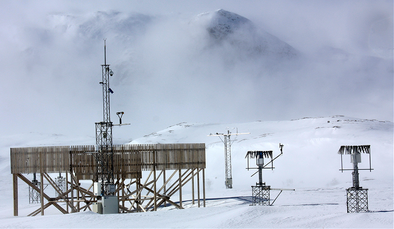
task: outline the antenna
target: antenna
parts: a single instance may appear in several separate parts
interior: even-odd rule
[[[253,169],[257,169],[258,171],[251,175],[251,177],[258,173],[259,175],[259,182],[256,183],[256,186],[252,186],[252,205],[263,205],[272,206],[279,196],[284,190],[289,191],[295,191],[295,189],[274,189],[266,185],[262,178],[262,169],[269,169],[274,170],[273,163],[274,161],[283,154],[283,144],[279,143],[280,154],[273,158],[273,151],[248,151],[245,157],[247,160],[247,170]],[[270,199],[270,190],[280,190],[279,194],[276,197],[271,204]],[[257,167],[250,167],[250,160],[255,158]],[[264,158],[268,158],[268,162],[264,164]]]
[[[104,65],[106,65],[106,39],[104,39]]]
[[[340,171],[342,172],[346,170],[352,170],[352,176],[353,186],[347,189],[346,188],[347,194],[347,213],[351,213],[368,212],[368,189],[364,189],[360,187],[359,176],[359,170],[369,170],[370,172],[373,170],[371,164],[371,154],[370,145],[358,145],[354,146],[341,146],[338,152],[341,156],[341,167]],[[358,165],[361,161],[361,156],[363,153],[369,155],[369,168],[364,169],[360,169]],[[343,154],[350,154],[350,160],[353,165],[353,169],[343,169]]]
[[[100,196],[113,196],[115,193],[115,188],[113,170],[113,149],[112,124],[110,116],[110,94],[114,92],[110,88],[109,82],[110,72],[113,73],[106,61],[106,39],[104,39],[104,64],[102,64],[102,80],[100,83],[102,87],[103,105],[103,121],[96,123],[96,153],[97,169],[96,174],[95,181],[100,183]]]
[[[122,124],[122,117],[125,112],[116,112],[119,118],[120,124],[113,124],[110,115],[110,95],[115,92],[110,87],[110,79],[114,74],[106,60],[106,39],[104,39],[104,64],[102,64],[102,80],[98,83],[102,86],[103,116],[103,121],[95,123],[96,139],[96,151],[95,155],[96,161],[96,168],[94,180],[94,192],[97,197],[97,203],[98,207],[102,213],[118,213],[118,207],[112,207],[118,205],[118,200],[115,195],[116,189],[116,185],[114,179],[114,154],[113,143],[112,126],[130,125],[128,124]]]
[[[237,133],[233,134],[228,130],[227,129],[227,134],[221,133],[211,134],[207,136],[218,136],[224,144],[225,164],[225,185],[227,189],[231,189],[232,187],[232,175],[231,156],[231,147],[232,143],[236,140],[231,141],[230,138],[231,134],[232,135],[238,136],[236,135],[251,134],[249,133],[238,133],[238,129],[237,128]],[[223,136],[223,139],[220,137]]]

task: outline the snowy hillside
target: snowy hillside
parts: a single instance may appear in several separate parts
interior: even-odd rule
[[[363,172],[360,177],[365,180],[376,180],[383,183],[392,184],[393,178],[393,167],[393,123],[374,120],[366,120],[341,116],[333,116],[331,117],[309,118],[287,121],[262,122],[258,121],[249,123],[229,124],[211,124],[181,123],[132,141],[131,144],[136,143],[184,143],[205,142],[207,147],[207,169],[208,183],[212,184],[213,189],[224,187],[224,147],[219,137],[206,136],[212,133],[226,133],[227,129],[233,133],[250,132],[249,135],[232,136],[233,143],[232,149],[233,182],[236,189],[246,187],[256,182],[256,177],[250,178],[251,172],[245,169],[246,165],[245,155],[248,150],[273,150],[276,156],[279,152],[278,143],[284,144],[284,155],[277,160],[274,171],[267,171],[266,180],[274,186],[285,188],[312,187],[316,188],[335,187],[339,185],[348,186],[351,181],[351,173],[342,174],[338,171],[340,164],[340,157],[337,153],[341,145],[371,145],[372,155],[373,172]],[[346,165],[351,166],[350,162]]]
[[[77,4],[69,1],[38,1],[2,1],[0,9],[0,67],[3,71],[3,82],[0,86],[0,112],[4,131],[0,135],[0,228],[32,228],[165,227],[177,228],[216,227],[224,228],[277,227],[368,227],[394,227],[393,184],[393,3],[389,1],[254,1],[249,4],[239,1],[157,1],[153,4],[138,0],[99,1],[87,0]],[[113,129],[114,144],[175,143],[205,143],[207,160],[206,177],[207,208],[199,208],[191,203],[190,187],[184,190],[185,210],[166,208],[144,214],[98,215],[91,212],[63,215],[50,206],[43,217],[24,217],[37,208],[38,204],[28,204],[28,186],[19,182],[19,217],[12,217],[13,190],[10,169],[10,147],[61,145],[95,145],[95,123],[102,120],[102,88],[100,84],[103,60],[103,39],[107,40],[107,62],[114,74],[110,79],[111,90],[111,121],[118,122],[115,112],[124,111],[123,122],[131,125]],[[352,185],[350,171],[340,172],[340,145],[371,145],[373,171],[360,171],[360,186],[369,189],[369,214],[346,214],[346,189]],[[251,186],[258,182],[253,170],[247,172],[245,154],[251,150],[273,150],[275,157],[279,152],[279,143],[284,145],[284,154],[275,161],[273,170],[263,170],[263,180],[273,188],[297,189],[283,192],[273,207],[250,207]],[[233,189],[224,189],[224,148],[222,140],[209,134],[228,132],[251,133],[232,137],[232,165]],[[344,158],[344,168],[351,168],[349,156]],[[362,158],[361,168],[368,167],[367,158]]]
[[[117,215],[100,215],[90,212],[62,215],[55,209],[48,208],[44,217],[12,217],[12,200],[11,177],[9,169],[9,147],[36,146],[52,143],[59,145],[76,144],[94,144],[93,137],[74,137],[54,135],[36,134],[2,137],[2,154],[1,161],[2,173],[0,190],[3,194],[0,200],[0,227],[22,228],[27,226],[36,228],[49,227],[178,227],[392,227],[393,220],[393,123],[387,121],[369,120],[338,116],[307,118],[286,121],[259,121],[247,123],[217,124],[180,123],[133,141],[129,144],[156,143],[186,143],[201,142],[206,143],[207,166],[206,171],[206,184],[207,208],[198,208],[190,203],[190,192],[186,188],[185,210],[174,210],[170,207],[155,212]],[[346,214],[346,204],[345,189],[351,186],[351,172],[339,172],[340,156],[336,153],[341,145],[354,145],[357,144],[370,144],[372,151],[372,166],[375,171],[360,171],[360,181],[362,186],[369,189],[369,209],[374,213]],[[245,170],[246,164],[245,155],[248,150],[273,150],[277,156],[279,143],[284,144],[284,154],[274,162],[275,170],[263,170],[263,180],[273,188],[295,188],[296,192],[284,191],[272,207],[250,207],[251,186],[258,180],[257,176],[249,177],[255,172]],[[212,133],[225,133],[228,129],[233,133],[250,132],[249,135],[232,136],[234,142],[232,146],[233,189],[224,189],[224,161],[223,144],[218,137],[206,136]],[[28,213],[38,206],[28,204],[26,184],[19,184],[20,192],[25,193],[20,200],[20,211]],[[350,160],[345,157],[345,166],[350,167]],[[272,199],[279,192],[272,191]],[[361,167],[366,165],[364,160]]]

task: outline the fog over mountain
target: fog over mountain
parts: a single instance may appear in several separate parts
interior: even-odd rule
[[[312,6],[303,3],[299,7],[306,16],[295,14],[293,20],[287,20],[293,27],[277,24],[293,16],[284,12],[284,4],[289,11],[294,3],[282,1],[276,5],[268,2],[236,8],[236,4],[231,1],[221,7],[204,10],[200,7],[191,8],[196,2],[192,1],[183,14],[179,7],[166,12],[166,5],[160,10],[159,3],[150,9],[131,1],[129,9],[117,1],[112,7],[99,9],[103,1],[91,9],[82,3],[80,7],[63,2],[58,7],[50,4],[34,13],[35,3],[29,3],[33,8],[18,8],[18,3],[4,3],[10,10],[2,9],[3,17],[10,17],[8,23],[1,22],[1,61],[3,83],[0,87],[2,116],[8,132],[44,132],[66,134],[94,135],[94,122],[102,120],[102,106],[100,80],[103,61],[103,39],[107,39],[107,61],[115,73],[111,80],[111,87],[115,93],[111,96],[113,121],[117,122],[116,111],[125,111],[124,122],[131,122],[132,126],[114,130],[114,135],[130,140],[179,122],[229,123],[259,120],[283,120],[308,116],[323,116],[341,114],[362,118],[371,118],[393,121],[392,13],[386,7],[393,3],[378,0],[375,4],[365,1],[353,5],[348,0],[342,5],[319,2]],[[320,40],[313,30],[336,31]],[[339,11],[330,18],[322,9],[322,5]],[[344,37],[354,31],[358,38],[365,36],[368,41],[353,40]],[[346,17],[340,6],[355,9]],[[279,9],[275,16],[269,9]],[[254,8],[262,10],[261,18]],[[350,29],[344,33],[344,24]],[[320,17],[315,14],[319,11],[323,12]]]

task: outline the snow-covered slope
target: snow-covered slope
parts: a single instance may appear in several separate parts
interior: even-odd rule
[[[45,217],[12,217],[12,181],[9,164],[9,147],[36,146],[45,145],[94,144],[94,139],[88,136],[84,137],[32,133],[22,135],[2,136],[0,148],[2,152],[0,160],[1,171],[0,176],[0,227],[22,228],[27,227],[39,228],[110,227],[263,227],[392,227],[393,220],[393,123],[387,121],[369,120],[338,116],[314,118],[310,117],[287,121],[259,121],[247,123],[219,124],[180,123],[137,139],[127,144],[160,143],[185,143],[202,142],[206,143],[207,166],[206,171],[206,192],[207,204],[206,208],[198,208],[190,203],[190,190],[185,189],[184,210],[174,210],[170,207],[161,209],[157,212],[141,213],[122,215],[100,215],[90,212],[62,215],[54,208],[47,208]],[[346,204],[345,189],[351,186],[351,172],[339,172],[340,157],[337,153],[340,145],[371,144],[373,172],[360,171],[361,185],[369,190],[369,209],[374,213],[364,214],[346,214]],[[275,155],[279,154],[278,143],[284,144],[284,154],[274,162],[275,170],[263,170],[263,180],[273,188],[296,188],[295,192],[283,192],[273,207],[250,206],[251,187],[257,180],[257,176],[249,177],[255,172],[245,170],[246,162],[244,156],[248,150],[273,150]],[[250,132],[246,135],[232,136],[233,189],[224,189],[224,161],[223,144],[218,137],[207,136],[211,133],[225,133],[228,129],[233,133]],[[40,206],[36,204],[28,204],[27,186],[19,182],[19,201],[20,215],[27,214]],[[351,167],[350,161],[345,157],[345,167]],[[272,199],[279,193],[271,191]],[[367,160],[363,160],[361,167],[366,165]]]
[[[246,171],[245,153],[250,150],[273,150],[276,156],[279,152],[278,143],[284,144],[284,155],[277,160],[274,171],[266,171],[267,182],[278,187],[289,188],[310,187],[319,188],[337,186],[349,186],[351,174],[347,173],[341,174],[338,170],[340,166],[340,157],[337,153],[341,145],[371,145],[373,172],[361,172],[361,179],[368,180],[372,179],[382,183],[393,184],[393,123],[389,122],[373,120],[366,120],[341,116],[330,116],[332,117],[306,118],[288,121],[257,122],[232,124],[211,124],[181,123],[132,141],[131,143],[180,143],[205,142],[207,149],[207,174],[208,183],[212,185],[212,189],[224,187],[224,147],[219,137],[207,136],[211,133],[226,133],[228,129],[233,133],[251,132],[249,135],[232,136],[233,143],[232,148],[233,181],[235,189],[247,187],[257,181],[257,177],[250,178],[251,172]],[[348,163],[344,166],[351,167],[349,158],[345,158]],[[364,160],[362,166],[367,166],[367,160]]]

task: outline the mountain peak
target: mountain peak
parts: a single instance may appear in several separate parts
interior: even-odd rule
[[[206,28],[211,36],[215,39],[221,40],[225,38],[230,34],[232,34],[239,29],[245,26],[252,27],[252,22],[246,18],[239,15],[238,14],[221,9],[211,12],[201,14],[197,16],[197,20],[202,20],[206,22]]]
[[[284,58],[286,59],[295,57],[299,53],[295,49],[285,42],[254,25],[252,21],[238,14],[221,9],[216,10],[216,11],[200,14],[195,18],[195,22],[199,23],[208,32],[210,39],[210,45],[224,44],[240,56],[251,57],[256,58],[254,57],[264,56],[272,58],[270,59]]]

